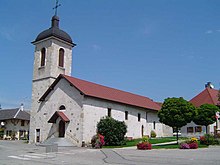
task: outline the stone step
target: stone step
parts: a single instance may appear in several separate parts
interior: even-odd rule
[[[56,144],[59,146],[57,147],[75,147],[76,145],[71,142],[71,141],[66,138],[57,138],[53,137],[51,138],[50,138],[46,140],[40,144],[38,145],[44,146]]]

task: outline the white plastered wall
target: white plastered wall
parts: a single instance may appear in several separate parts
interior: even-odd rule
[[[90,97],[85,97],[83,105],[83,112],[84,116],[83,121],[83,139],[87,143],[91,142],[91,137],[96,134],[96,127],[101,118],[107,116],[108,108],[111,108],[111,116],[115,119],[121,121],[125,121],[125,122],[127,126],[127,132],[126,136],[128,137],[137,138],[141,138],[142,136],[142,124],[144,128],[144,130],[143,134],[151,136],[150,135],[151,130],[155,131],[157,135],[157,137],[161,137],[164,136],[164,134],[163,129],[166,128],[166,132],[167,132],[165,135],[170,135],[172,130],[171,129],[166,127],[162,124],[160,123],[158,118],[157,115],[157,111],[149,110],[145,109],[118,103],[110,101],[103,100]],[[125,111],[128,111],[128,120],[125,120]],[[138,119],[138,113],[142,114],[141,115],[141,119],[139,123]],[[146,118],[146,111],[147,113],[147,121]],[[155,123],[155,130],[154,127],[154,121]]]

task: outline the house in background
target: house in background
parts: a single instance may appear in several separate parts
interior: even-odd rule
[[[205,89],[189,101],[196,107],[198,107],[204,104],[210,104],[215,105],[219,107],[218,94],[219,96],[219,90],[214,89],[214,86],[209,82],[205,85]],[[206,130],[205,126],[196,125],[194,122],[192,122],[181,128],[181,132],[182,136],[194,136],[198,137],[202,135],[206,134]],[[216,125],[218,129],[217,130],[220,128],[219,119],[215,123],[208,126],[208,133],[214,134],[216,130]]]
[[[23,104],[20,108],[10,109],[1,109],[0,112],[0,139],[11,140],[17,140],[28,139],[29,130],[30,114],[23,109]]]

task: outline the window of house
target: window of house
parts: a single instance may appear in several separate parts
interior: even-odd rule
[[[153,129],[156,129],[156,122],[154,120],[153,125]]]
[[[138,122],[140,122],[141,116],[140,112],[139,114],[138,112]]]
[[[195,132],[202,132],[202,127],[200,126],[196,126],[195,128]]]
[[[25,125],[25,121],[23,120],[21,120],[21,126],[24,126]]]
[[[19,130],[19,135],[20,137],[24,137],[25,135],[25,130]]]
[[[107,113],[108,117],[111,117],[111,108],[108,108],[108,112]]]
[[[42,67],[45,66],[46,53],[46,49],[44,48],[42,48],[41,51],[41,62],[40,66]]]
[[[128,111],[125,111],[125,120],[128,120]]]
[[[64,50],[65,49],[61,48],[59,50],[59,65],[60,67],[64,67]]]
[[[7,130],[6,132],[6,136],[11,136],[12,134],[12,130]]]
[[[146,112],[146,123],[148,119],[148,112]]]
[[[193,127],[187,127],[187,133],[193,133]]]

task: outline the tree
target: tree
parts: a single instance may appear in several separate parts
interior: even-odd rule
[[[97,129],[98,133],[104,136],[105,144],[108,145],[117,145],[115,146],[122,145],[124,142],[124,137],[127,132],[127,127],[125,123],[126,122],[119,121],[114,119],[110,117],[105,117],[107,118],[103,118],[98,122],[97,127]]]
[[[196,108],[189,102],[180,97],[181,98],[169,98],[165,99],[164,104],[163,102],[161,110],[158,113],[159,121],[164,124],[169,126],[172,127],[177,134],[177,144],[178,142],[178,131],[181,127],[186,125],[186,124],[191,122],[193,119],[194,114],[195,116],[195,110]]]
[[[213,124],[215,121],[216,123],[216,112],[220,110],[219,109],[217,106],[209,104],[205,104],[201,105],[198,109],[197,107],[195,118],[194,116],[193,122],[198,125],[202,125],[206,126],[206,135],[208,132],[208,128],[207,130],[208,125]]]

